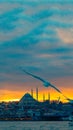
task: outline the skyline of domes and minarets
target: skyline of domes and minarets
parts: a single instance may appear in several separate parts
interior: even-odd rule
[[[27,98],[28,103],[31,99],[32,100],[35,102],[35,101],[38,102],[36,101],[40,102],[49,101],[49,102],[54,101],[60,102],[61,101],[62,103],[60,96],[56,98],[58,99],[55,99],[51,100],[51,97],[49,92],[47,93],[48,95],[47,94],[48,98],[46,100],[45,95],[47,95],[43,93],[42,98],[42,100],[38,100],[39,98],[39,90],[40,89],[36,88],[36,96],[34,98],[34,93],[33,89],[31,89],[31,93],[28,93],[28,92],[24,94],[20,100],[19,99],[20,103],[24,102],[25,99],[25,102]],[[66,101],[64,102],[71,102],[69,103],[73,104],[73,100],[71,100],[71,99],[64,96],[64,97]]]
[[[36,101],[40,102],[49,101],[50,102],[55,101],[68,102],[70,102],[70,99],[62,95],[60,96],[59,94],[58,97],[55,95],[56,97],[52,99],[51,96],[51,92],[47,92],[47,93],[44,92],[41,94],[40,95],[39,88],[36,87],[35,90],[35,92],[32,88],[31,91],[25,92],[23,95],[23,97],[22,95],[20,99],[17,98],[13,100],[4,100],[0,101],[1,102],[13,102],[17,101],[18,102],[22,102],[20,103],[25,102],[23,101],[27,99],[28,103],[30,99]],[[60,99],[63,97],[65,99]],[[41,96],[41,101],[40,99]],[[47,95],[47,99],[46,97]],[[61,98],[61,96],[62,96],[62,97]],[[66,101],[64,101],[64,100],[65,100]],[[72,103],[72,102],[71,101],[71,103]]]
[[[41,102],[38,100],[39,96],[39,91],[37,87],[36,90],[36,97],[35,99],[33,93],[34,93],[33,89],[31,89],[31,93],[28,93],[28,92],[24,94],[20,100],[20,104],[23,104],[21,103],[27,100],[28,103],[31,99],[32,102],[38,102],[36,101]],[[45,99],[45,94],[43,94],[42,98],[42,102],[46,100],[50,101],[50,94],[48,93],[49,94],[48,99]]]
[[[61,99],[56,100],[52,100],[51,102],[50,97],[50,95],[49,95],[47,100],[45,100],[45,95],[43,95],[43,100],[42,102],[38,100],[38,88],[36,88],[36,98],[37,98],[36,100],[33,96],[33,91],[31,88],[31,94],[29,93],[25,93],[22,97],[17,103],[17,101],[15,102],[1,102],[0,105],[0,121],[6,121],[4,120],[13,121],[27,121],[25,120],[30,121],[69,121],[69,119],[73,114],[73,104],[69,103],[63,103],[59,100]]]

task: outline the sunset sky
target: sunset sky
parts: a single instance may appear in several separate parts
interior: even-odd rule
[[[39,76],[49,81],[53,84],[59,89],[63,92],[63,94],[72,99],[73,99],[73,0],[0,0],[0,101],[2,101],[19,100],[24,94],[28,92],[30,93],[31,91],[31,87],[34,91],[34,97],[36,97],[36,89],[38,86],[39,92],[39,100],[42,100],[43,94],[43,92],[46,96],[46,100],[48,97],[48,93],[50,93],[51,99],[56,99],[60,96],[62,100],[65,100],[65,98],[55,90],[52,88],[47,88],[43,87],[42,83],[36,79],[33,78],[23,72],[20,68],[21,66],[27,71],[34,74]]]

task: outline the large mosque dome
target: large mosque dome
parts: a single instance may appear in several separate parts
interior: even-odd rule
[[[25,106],[29,107],[33,107],[39,104],[39,102],[35,99],[28,93],[27,93],[20,99],[19,103],[19,106],[22,106],[27,107]]]

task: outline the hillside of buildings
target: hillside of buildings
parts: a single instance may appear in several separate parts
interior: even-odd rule
[[[50,99],[46,100],[45,100],[42,102],[39,101],[33,98],[33,96],[28,93],[27,93],[19,100],[21,101],[15,102],[1,102],[0,105],[0,120],[34,120],[32,121],[40,120],[38,121],[43,120],[43,121],[48,120],[58,120],[56,121],[63,120],[69,120],[70,116],[72,116],[73,114],[73,105],[69,103],[63,103],[60,101],[50,101]],[[38,94],[37,97],[38,99]]]

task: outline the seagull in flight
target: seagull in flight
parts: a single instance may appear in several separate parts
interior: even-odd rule
[[[40,80],[43,84],[43,86],[48,87],[49,87],[49,86],[53,88],[57,91],[62,94],[62,92],[56,87],[49,82],[40,77],[28,72],[23,69],[22,68],[23,72],[24,72],[29,75],[36,79]]]

